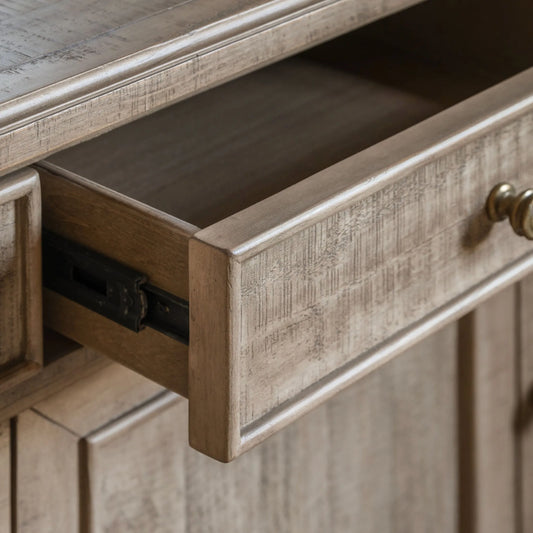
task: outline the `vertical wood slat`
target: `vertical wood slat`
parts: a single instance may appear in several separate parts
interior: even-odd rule
[[[362,533],[394,533],[400,528],[412,532],[455,533],[457,477],[455,458],[457,453],[456,416],[456,329],[454,324],[420,344],[229,465],[222,465],[188,447],[186,402],[167,393],[130,410],[134,403],[118,402],[117,410],[104,408],[105,396],[97,393],[125,382],[120,398],[135,397],[130,381],[109,369],[54,396],[18,418],[17,510],[19,517],[18,532],[69,533],[79,530],[83,533],[123,532],[190,533],[209,531],[259,532],[328,531],[343,533],[357,528]],[[84,438],[72,430],[91,431]]]
[[[16,482],[17,492],[16,497],[17,533],[73,533],[77,531],[79,523],[78,500],[78,445],[79,437],[66,428],[62,427],[28,409],[17,418],[17,455]]]
[[[224,530],[269,532],[310,531],[385,533],[399,531],[449,533],[487,533],[516,530],[514,443],[513,429],[515,400],[515,299],[511,288],[478,307],[470,316],[430,337],[230,464],[224,466],[187,447],[187,406],[168,392],[134,408],[125,402],[100,417],[89,411],[103,409],[96,393],[114,385],[124,381],[124,397],[133,394],[129,382],[107,369],[94,379],[56,395],[38,406],[42,412],[28,411],[19,417],[18,531],[70,532],[80,525],[82,533],[125,532],[196,532]],[[460,502],[472,504],[471,522],[465,522],[464,506],[461,524],[457,523],[458,492],[470,491]],[[468,445],[467,462],[457,466],[460,444]],[[71,523],[51,522],[51,508]],[[78,421],[75,413],[83,413],[87,423]],[[84,436],[72,433],[72,428],[89,433]],[[462,475],[459,466],[468,468]]]
[[[10,422],[7,421],[0,424],[0,531],[8,533],[11,527],[11,473]]]
[[[135,411],[123,419],[89,436],[83,441],[85,468],[83,479],[87,482],[83,494],[88,495],[82,503],[85,522],[82,526],[82,533],[124,532],[141,533],[149,531],[156,533],[183,533],[187,531],[184,458],[187,447],[179,444],[183,439],[186,426],[186,413],[175,394],[168,393],[162,397]],[[179,402],[180,409],[175,408]]]
[[[522,529],[520,533],[533,533],[533,326],[533,276],[528,276],[519,286],[520,331],[519,410],[517,421],[518,448],[519,460],[517,471],[519,478],[519,495],[518,508],[520,515]]]
[[[134,407],[161,393],[162,388],[152,382],[117,364],[112,364],[81,379],[24,412],[17,418],[16,493],[17,533],[73,533],[85,527],[86,507],[84,501],[88,494],[83,491],[83,476],[86,469],[85,460],[86,456],[83,436],[122,417]],[[174,421],[166,420],[169,426],[176,427]],[[133,485],[130,489],[134,495],[136,489]]]
[[[459,373],[460,481],[460,533],[496,533],[516,531],[517,523],[515,508],[516,497],[514,424],[516,396],[515,288],[511,287],[482,304],[459,322]]]
[[[85,470],[86,521],[84,532],[97,533],[109,532],[202,533],[208,531],[283,533],[298,531],[343,533],[356,530],[360,533],[394,533],[398,531],[448,533],[457,532],[457,398],[456,326],[452,325],[413,348],[388,365],[356,384],[229,465],[223,465],[191,449],[187,443],[187,404],[169,395],[161,396],[84,439]]]

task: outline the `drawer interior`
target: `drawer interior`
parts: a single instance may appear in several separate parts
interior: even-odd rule
[[[519,71],[530,58],[524,53],[519,57],[522,64],[514,66],[496,57],[491,62],[480,45],[478,59],[475,51],[466,59],[455,54],[449,40],[461,41],[461,35],[449,36],[440,49],[432,50],[418,42],[408,47],[409,23],[417,24],[421,16],[432,19],[417,7],[307,52],[218,87],[87,142],[51,156],[50,161],[75,173],[199,227],[205,227],[257,202],[335,163],[391,136]],[[446,2],[427,2],[440,9]]]

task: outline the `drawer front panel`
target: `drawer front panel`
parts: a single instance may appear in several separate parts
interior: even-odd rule
[[[533,159],[529,144],[533,139],[533,114],[528,114],[417,169],[413,173],[259,253],[241,264],[241,310],[240,421],[246,426],[270,411],[273,395],[280,404],[351,360],[355,354],[362,354],[505,266],[507,262],[531,250],[531,244],[524,239],[514,238],[507,225],[493,226],[485,218],[484,200],[494,184],[503,179],[526,185],[533,177],[533,172],[520,172],[533,167]]]
[[[10,386],[29,376],[40,367],[42,360],[42,344],[40,246],[40,230],[41,226],[40,207],[40,188],[37,173],[31,170],[23,170],[0,178],[0,389]]]
[[[446,321],[467,311],[479,300],[531,267],[531,243],[514,235],[508,224],[492,225],[485,214],[485,201],[494,184],[507,180],[520,189],[533,185],[533,100],[531,93],[533,71],[529,71],[465,102],[195,235],[190,246],[191,334],[189,381],[191,445],[222,460],[229,460],[389,358]]]

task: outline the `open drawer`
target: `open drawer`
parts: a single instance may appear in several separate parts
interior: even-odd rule
[[[477,302],[533,267],[533,247],[527,240],[514,235],[508,224],[491,224],[485,213],[486,197],[497,182],[510,181],[518,190],[533,185],[533,69],[496,84],[503,76],[496,68],[487,75],[432,63],[381,45],[344,60],[334,53],[335,43],[310,54],[294,58],[247,76],[56,155],[39,166],[43,190],[43,224],[46,229],[45,324],[81,343],[93,346],[126,365],[189,398],[191,445],[222,461],[230,460],[445,323],[471,309]]]

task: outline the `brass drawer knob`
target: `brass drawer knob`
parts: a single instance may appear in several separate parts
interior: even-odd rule
[[[489,195],[486,205],[486,209],[489,219],[494,222],[500,221],[508,218],[511,225],[517,235],[526,237],[528,239],[533,240],[533,189],[528,189],[517,195],[515,188],[508,183],[500,183],[493,188]]]

